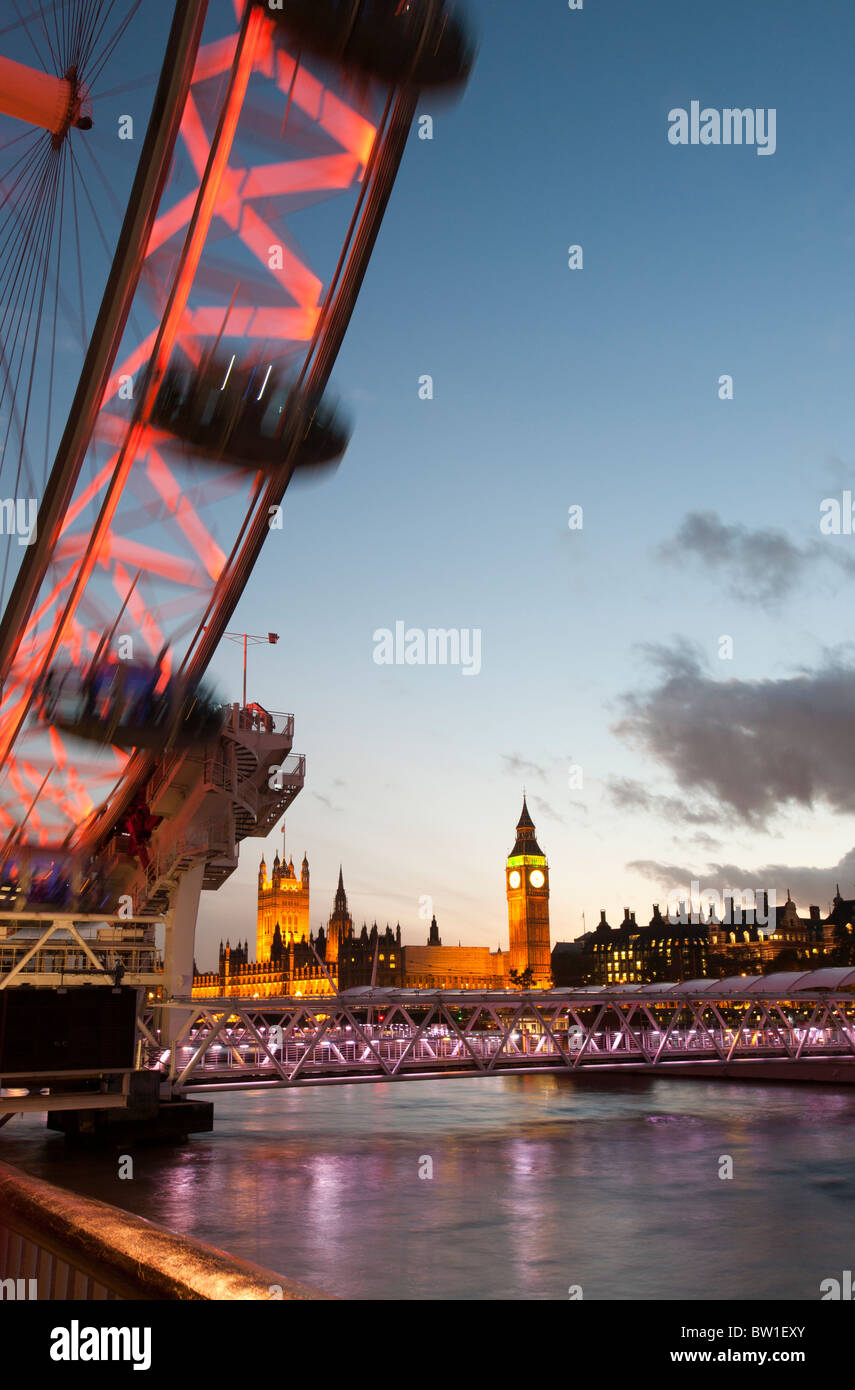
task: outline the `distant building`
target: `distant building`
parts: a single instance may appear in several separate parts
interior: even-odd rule
[[[641,927],[636,923],[635,914],[625,907],[623,920],[618,928],[611,928],[602,910],[598,927],[587,936],[584,952],[590,962],[590,983],[600,985],[694,979],[706,976],[708,968],[708,940],[706,927],[692,924],[672,924],[662,916],[658,904],[654,904],[652,917],[647,927]]]
[[[730,959],[749,960],[761,968],[772,962],[784,951],[805,964],[805,968],[817,968],[818,962],[832,954],[835,944],[835,927],[834,908],[830,917],[823,920],[818,906],[811,905],[808,918],[800,917],[788,889],[786,902],[774,908],[774,919],[770,917],[766,893],[758,894],[757,908],[731,911],[727,922],[721,922],[713,915],[708,922],[710,957],[725,964]],[[838,891],[834,903],[843,904]]]
[[[292,937],[286,945],[276,927],[271,957],[267,961],[249,962],[247,945],[232,947],[228,941],[220,946],[217,971],[202,973],[195,971],[192,992],[193,998],[268,998],[286,995],[318,996],[333,993],[329,981],[312,948],[318,949],[318,943],[311,936],[296,943]]]
[[[758,894],[755,907],[728,910],[726,922],[711,913],[706,919],[691,920],[692,914],[683,908],[678,921],[665,918],[656,904],[647,928],[638,926],[634,912],[626,908],[620,926],[612,929],[602,911],[598,927],[573,943],[559,943],[563,951],[552,954],[556,985],[642,983],[721,977],[731,974],[767,972],[772,969],[816,969],[825,961],[847,964],[855,960],[855,900],[842,900],[838,887],[831,912],[823,919],[819,906],[811,906],[807,917],[800,916],[788,891],[786,902],[770,912],[766,895]],[[566,948],[576,946],[581,954],[570,954]]]
[[[326,932],[322,927],[315,938],[309,929],[309,867],[304,855],[300,881],[296,877],[292,863],[280,863],[277,853],[269,880],[263,857],[259,868],[257,938],[260,959],[250,963],[248,944],[220,944],[218,971],[194,975],[193,997],[237,997],[320,996],[373,982],[379,987],[399,987],[404,983],[400,925],[381,931],[375,922],[369,932],[366,925],[355,934],[341,872]]]
[[[491,952],[488,947],[444,947],[440,939],[436,915],[432,917],[427,946],[403,946],[404,985],[409,988],[430,989],[499,989],[507,986],[509,963],[508,954],[501,951]]]
[[[338,986],[340,990],[373,984],[378,988],[401,987],[404,982],[403,954],[401,943],[401,929],[399,923],[394,934],[389,924],[382,933],[375,922],[369,931],[364,923],[359,936],[350,933],[340,944],[337,971]]]
[[[855,964],[855,900],[846,900],[841,897],[838,884],[836,889],[832,907],[825,923],[831,927],[834,945],[832,949],[836,964]]]
[[[585,948],[590,933],[574,941],[568,942],[556,942],[552,949],[551,956],[552,981],[555,988],[582,987],[592,983],[591,974],[591,959]]]
[[[202,975],[194,969],[193,995],[200,998],[229,997],[323,996],[334,991],[366,986],[430,989],[499,990],[510,986],[512,969],[521,977],[529,970],[534,988],[547,988],[551,982],[548,863],[536,840],[535,829],[524,798],[514,846],[505,866],[511,950],[492,950],[486,946],[443,946],[435,914],[424,946],[402,946],[400,924],[380,930],[376,922],[357,933],[349,909],[341,866],[332,910],[326,927],[313,936],[310,929],[310,878],[308,858],[304,855],[299,879],[292,862],[275,855],[270,875],[263,856],[258,871],[257,900],[256,962],[250,962],[248,942],[220,945],[217,970]]]
[[[339,879],[334,901],[333,911],[329,917],[326,938],[326,962],[329,968],[338,963],[342,943],[353,935],[353,925],[352,918],[348,910],[347,897],[344,889],[342,868],[340,864]]]
[[[325,963],[340,990],[371,984],[372,979],[377,987],[400,987],[403,980],[403,973],[400,923],[394,933],[389,925],[382,932],[375,921],[370,930],[364,924],[359,934],[355,933],[352,917],[349,910],[341,865],[332,913],[328,920],[324,946]]]

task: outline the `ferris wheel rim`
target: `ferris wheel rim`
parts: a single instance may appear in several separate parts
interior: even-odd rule
[[[364,120],[355,107],[346,138],[317,116],[326,134],[337,140],[347,151],[346,164],[353,165],[358,183],[366,175],[366,187],[361,192],[357,207],[362,209],[361,216],[353,219],[336,274],[323,301],[318,300],[318,311],[313,330],[305,334],[306,343],[311,339],[300,376],[309,391],[322,390],[331,371],[349,323],[395,179],[411,124],[417,98],[415,88],[389,87],[383,121],[379,127]],[[229,555],[222,554],[224,570],[209,574],[216,584],[204,617],[214,609],[218,619],[211,623],[203,641],[199,641],[198,629],[185,658],[192,674],[202,674],[210,659],[216,639],[211,634],[221,626],[225,626],[246,583],[266,534],[266,528],[258,521],[265,516],[266,504],[272,499],[281,500],[291,476],[291,460],[287,460],[272,480],[258,483],[251,497],[246,498],[247,511],[238,537]],[[62,846],[72,852],[91,849],[109,838],[124,810],[147,781],[154,763],[154,756],[140,751],[109,775],[113,784],[106,795],[98,794],[98,805],[89,802],[89,813],[73,822]],[[212,42],[210,57],[200,64],[200,82],[228,70],[233,58],[218,66],[233,39]],[[68,803],[76,798],[78,788],[72,785],[70,792],[52,798],[68,820]],[[343,122],[342,103],[333,93],[330,99],[331,122]],[[240,0],[234,0],[239,19],[262,9],[250,0],[241,7]],[[212,333],[212,329],[191,324],[188,331],[197,343]],[[331,181],[305,187],[345,188],[354,186],[354,172],[346,175],[350,182],[336,183]],[[157,334],[153,334],[140,345],[140,362],[149,360],[150,344]],[[288,111],[300,61],[298,53],[293,72]],[[322,86],[310,73],[306,80],[309,87],[322,90]],[[31,778],[34,764],[20,763],[26,777]],[[368,163],[378,171],[378,177],[367,180]],[[179,228],[186,224],[167,216],[170,228]],[[248,334],[246,328],[237,328],[232,335],[242,337]],[[188,137],[188,151],[192,161],[199,148],[193,149]],[[298,340],[301,333],[292,331],[281,336]],[[88,491],[101,488],[101,473]],[[371,141],[365,144],[365,127],[371,130]],[[192,94],[185,98],[184,107],[193,105]],[[282,68],[277,68],[277,84],[281,86]],[[11,742],[17,756],[16,733]],[[156,234],[154,240],[159,246],[164,239]],[[66,545],[63,560],[72,554]],[[41,839],[42,846],[58,842]],[[391,110],[394,114],[388,125],[386,119]],[[26,844],[35,848],[36,842],[28,839]],[[297,298],[298,309],[303,310],[302,300]],[[36,669],[41,652],[31,666]],[[112,462],[102,473],[110,474]],[[46,553],[50,556],[53,552],[49,544]],[[207,10],[207,0],[199,7]],[[355,122],[360,123],[354,136]]]
[[[188,0],[176,9],[165,52],[151,115],[120,235],[65,427],[40,505],[41,522],[36,543],[28,548],[0,618],[0,693],[5,685],[16,643],[27,622],[50,563],[58,523],[69,503],[81,471],[145,261],[145,246],[160,204],[176,144],[208,8],[208,0]]]

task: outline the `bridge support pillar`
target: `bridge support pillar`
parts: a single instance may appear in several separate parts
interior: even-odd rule
[[[203,860],[188,869],[181,877],[166,924],[164,971],[164,995],[166,999],[189,998],[192,992],[195,931],[205,865]],[[161,1039],[165,1047],[172,1043],[191,1011],[172,1008],[163,1011]]]

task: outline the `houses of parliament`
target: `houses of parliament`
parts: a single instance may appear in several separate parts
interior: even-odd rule
[[[549,868],[524,798],[514,844],[504,863],[509,949],[443,944],[435,915],[424,945],[403,944],[400,924],[356,928],[349,907],[341,868],[330,915],[314,935],[310,926],[310,867],[305,853],[298,876],[293,861],[275,855],[270,873],[262,857],[257,882],[256,961],[250,961],[249,941],[220,944],[217,970],[203,974],[194,969],[193,997],[263,998],[326,995],[356,987],[370,986],[438,990],[504,990],[511,986],[535,988],[630,984],[817,968],[823,964],[855,964],[855,900],[844,899],[837,888],[831,910],[824,916],[815,905],[801,918],[788,892],[785,904],[721,921],[712,914],[708,919],[674,923],[662,916],[657,904],[647,927],[627,908],[619,927],[610,927],[603,910],[598,927],[571,942],[550,943]]]
[[[242,997],[320,996],[359,986],[395,987],[429,989],[503,989],[523,976],[536,989],[550,985],[549,866],[535,838],[535,827],[524,800],[514,845],[505,863],[510,949],[491,951],[488,946],[443,946],[434,915],[425,945],[403,945],[400,925],[355,929],[341,870],[328,924],[313,935],[310,925],[310,872],[307,854],[303,858],[298,878],[292,857],[287,862],[276,853],[270,873],[263,857],[259,866],[257,890],[256,961],[250,961],[249,941],[220,944],[217,971],[194,975],[193,998]]]

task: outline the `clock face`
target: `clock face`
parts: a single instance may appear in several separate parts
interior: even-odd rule
[[[532,887],[537,888],[543,887],[545,880],[543,872],[536,868],[530,875],[530,882]]]
[[[513,870],[509,876],[509,883],[511,887],[515,889],[519,887],[521,880],[520,874],[517,870]]]

